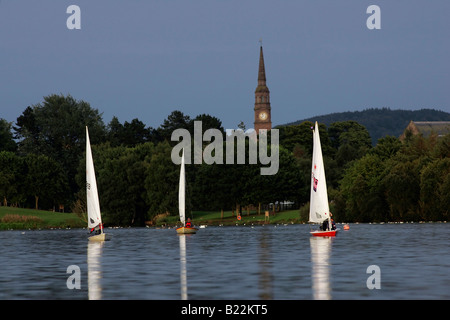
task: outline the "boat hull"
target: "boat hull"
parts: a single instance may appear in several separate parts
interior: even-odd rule
[[[103,233],[101,234],[95,235],[88,238],[90,242],[91,241],[107,241],[111,239],[111,236],[108,234]]]
[[[315,231],[310,231],[311,235],[318,237],[332,237],[336,236],[337,232],[337,230],[323,231],[317,230]]]
[[[179,234],[194,234],[196,233],[198,229],[191,227],[181,227],[176,229],[178,235]]]

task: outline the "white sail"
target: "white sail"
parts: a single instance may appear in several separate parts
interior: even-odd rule
[[[181,164],[180,170],[179,191],[179,210],[180,220],[184,227],[185,221],[185,178],[184,157],[184,148],[183,150]]]
[[[89,136],[88,129],[86,126],[86,187],[87,201],[88,223],[88,228],[92,229],[93,228],[102,223],[101,218],[100,208],[96,181],[92,154]]]
[[[315,122],[315,128],[313,132],[313,146],[312,165],[311,186],[310,203],[309,222],[320,223],[329,218],[329,208],[327,192],[326,180],[319,133],[318,124],[319,123]]]

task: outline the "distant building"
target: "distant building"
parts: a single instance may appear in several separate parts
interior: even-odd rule
[[[426,137],[433,133],[438,135],[440,137],[450,133],[450,121],[411,121],[408,125],[401,136],[399,137],[400,141],[404,140],[408,131],[413,135],[421,134]]]

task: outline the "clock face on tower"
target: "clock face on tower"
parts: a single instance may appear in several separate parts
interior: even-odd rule
[[[259,113],[259,118],[262,120],[266,120],[267,118],[267,113],[266,112],[263,112]]]

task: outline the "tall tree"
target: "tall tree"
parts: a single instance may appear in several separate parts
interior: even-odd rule
[[[336,209],[338,218],[343,221],[360,221],[364,222],[375,221],[386,221],[389,212],[385,198],[385,192],[382,181],[385,175],[385,168],[384,161],[379,157],[375,155],[367,155],[352,163],[350,167],[346,170],[345,174],[341,182],[340,190],[341,194],[346,201],[340,202]]]
[[[114,117],[108,125],[107,139],[111,144],[111,146],[117,146],[122,145],[130,147],[133,147],[140,144],[154,140],[153,134],[154,130],[150,127],[146,128],[144,123],[136,118],[129,122],[125,121],[123,125],[118,121],[117,117]]]
[[[148,215],[150,219],[159,214],[167,214],[174,215],[178,214],[178,203],[179,165],[174,164],[171,159],[171,148],[167,140],[156,145],[150,159],[149,164],[146,169],[145,187],[147,192],[146,199],[149,206]],[[189,212],[188,208],[185,212]]]
[[[16,139],[20,139],[19,144],[19,150],[22,154],[31,153],[38,153],[41,148],[41,144],[40,133],[41,130],[36,120],[35,107],[28,106],[24,111],[17,119],[16,123],[18,127],[13,127],[16,133]]]
[[[391,219],[394,220],[415,220],[420,219],[420,208],[419,204],[420,194],[420,177],[419,175],[421,164],[419,159],[404,162],[391,159],[388,163],[388,172],[385,176],[382,183],[386,193],[386,198],[389,204]]]
[[[20,203],[25,201],[26,196],[23,191],[23,162],[21,158],[12,152],[4,151],[0,151],[0,202],[4,205],[8,205],[8,203]]]
[[[112,147],[116,147],[121,145],[122,144],[122,140],[121,135],[122,135],[123,125],[121,124],[116,116],[115,115],[107,126],[107,136],[106,138]]]
[[[337,150],[336,157],[339,166],[343,167],[352,160],[362,157],[372,147],[370,135],[366,128],[355,121],[346,121],[342,122],[333,122],[328,129],[328,134],[333,148]]]
[[[373,154],[379,156],[382,160],[386,160],[389,159],[397,154],[401,147],[401,143],[398,138],[391,136],[387,136],[379,139],[377,144],[374,148],[369,151],[370,154]]]
[[[450,200],[450,158],[440,158],[442,159],[437,159],[430,163],[421,171],[420,180],[420,195],[421,205],[423,209],[423,219],[435,221],[438,220],[447,220],[448,216]]]
[[[66,196],[70,198],[77,190],[77,186],[74,179],[80,158],[83,156],[85,147],[85,127],[88,126],[90,135],[91,142],[94,144],[104,140],[105,130],[101,116],[97,109],[93,109],[86,101],[79,101],[70,96],[57,95],[53,94],[45,97],[43,102],[27,108],[17,120],[16,135],[19,140],[19,153],[24,154],[33,153],[39,155],[44,155],[58,162],[66,173],[69,179],[69,192]]]
[[[310,157],[312,153],[312,132],[313,122],[306,121],[296,125],[292,125],[277,127],[279,131],[280,144],[289,151],[293,151],[296,147],[296,152],[304,154],[306,157]],[[323,127],[319,129],[320,133],[324,132]]]
[[[189,116],[185,115],[180,110],[174,110],[164,121],[158,129],[156,129],[158,137],[162,141],[166,140],[166,141],[170,142],[172,133],[175,130],[181,128],[189,130],[190,126],[191,120]]]
[[[10,123],[3,119],[0,119],[0,151],[10,151],[15,152],[17,148],[16,142],[14,140],[13,135],[11,131],[12,127],[11,123]]]
[[[28,170],[26,178],[26,183],[28,190],[28,194],[34,196],[35,200],[35,209],[39,209],[39,199],[46,201],[47,207],[64,203],[64,195],[66,194],[67,184],[67,177],[64,173],[62,167],[54,160],[44,155],[37,155],[29,153],[25,158],[25,162]]]
[[[188,128],[191,134],[195,133],[194,132],[194,122],[197,121],[201,121],[202,125],[202,135],[206,130],[211,129],[216,129],[220,130],[222,134],[225,134],[225,131],[222,125],[222,124],[221,120],[216,117],[212,116],[208,114],[201,114],[199,115],[198,115],[194,118],[190,120],[188,124]]]

